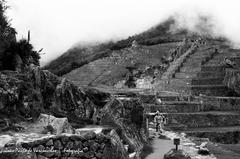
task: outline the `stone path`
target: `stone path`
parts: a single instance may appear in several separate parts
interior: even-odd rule
[[[198,154],[198,150],[195,143],[193,143],[190,139],[185,137],[185,134],[182,133],[180,134],[168,131],[166,131],[162,134],[168,138],[172,139],[171,140],[167,140],[155,138],[153,142],[153,144],[154,152],[146,157],[146,159],[163,159],[164,154],[168,152],[170,149],[174,148],[173,141],[174,138],[180,138],[181,143],[179,147],[179,149],[181,149],[188,153],[191,158],[194,159],[218,159],[212,154],[207,156],[203,156]],[[153,130],[151,128],[150,130],[150,134],[152,134]]]

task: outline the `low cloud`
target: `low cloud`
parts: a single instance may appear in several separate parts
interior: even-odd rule
[[[31,30],[32,42],[36,49],[44,48],[45,55],[43,55],[41,62],[43,64],[55,58],[74,45],[78,43],[86,43],[101,42],[111,40],[118,40],[142,32],[174,15],[177,19],[179,27],[187,28],[190,30],[203,33],[208,32],[215,36],[224,36],[230,39],[237,47],[240,42],[240,23],[239,19],[240,11],[240,6],[238,0],[200,0],[124,0],[39,0],[9,0],[8,4],[12,7],[8,13],[12,20],[12,26],[17,28],[18,38],[26,37],[27,30]]]

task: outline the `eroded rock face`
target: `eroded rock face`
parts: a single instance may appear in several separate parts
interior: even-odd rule
[[[104,152],[103,153],[103,154],[102,158],[107,159],[127,159],[128,157],[126,150],[125,150],[120,138],[114,129],[110,133],[111,142],[111,146],[106,148]]]
[[[34,121],[39,117],[40,113],[47,111],[48,112],[52,112],[55,116],[60,117],[69,116],[67,117],[78,119],[90,120],[94,114],[94,110],[96,106],[89,97],[89,90],[87,93],[69,81],[64,78],[58,77],[48,71],[43,71],[38,67],[29,67],[25,72],[21,73],[13,71],[4,71],[0,72],[0,108],[1,114],[3,114],[2,118],[7,118],[10,116],[20,116],[26,119],[29,118],[33,118]]]
[[[35,126],[38,126],[43,128],[49,125],[51,125],[53,128],[53,132],[54,134],[69,133],[69,134],[73,133],[73,130],[67,118],[57,118],[51,115],[43,114],[42,113],[39,117],[39,118]],[[42,131],[44,131],[43,129]]]
[[[175,151],[177,150],[173,149],[171,150],[166,154],[164,155],[164,159],[191,159],[191,157],[182,150]]]
[[[120,131],[118,133],[123,141],[123,143],[129,145],[129,151],[131,152],[135,151],[137,153],[136,157],[139,158],[138,153],[142,150],[143,146],[143,143],[146,142],[145,127],[143,112],[144,109],[139,100],[135,98],[117,98],[119,99],[114,99],[105,106],[102,111],[101,123],[104,125],[110,125],[114,127],[116,127],[117,131]]]

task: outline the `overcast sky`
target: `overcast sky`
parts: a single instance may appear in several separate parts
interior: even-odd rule
[[[180,15],[182,24],[191,27],[195,23],[197,15],[200,14],[208,15],[212,17],[216,33],[226,36],[236,43],[240,43],[240,0],[9,0],[8,4],[11,8],[8,13],[12,20],[12,26],[15,27],[18,33],[18,38],[27,37],[27,30],[31,30],[31,41],[37,50],[44,48],[45,55],[42,56],[41,63],[43,64],[62,54],[65,51],[75,44],[80,42],[95,42],[104,41],[112,39],[121,39],[141,32],[159,23],[164,20],[170,15],[176,14]]]

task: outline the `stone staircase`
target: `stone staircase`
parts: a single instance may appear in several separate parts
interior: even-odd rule
[[[167,70],[168,77],[163,76],[160,81],[156,84],[155,88],[159,91],[167,91],[178,92],[182,94],[193,95],[199,96],[201,94],[205,95],[218,96],[228,96],[233,93],[229,90],[227,86],[223,84],[225,73],[225,66],[223,66],[223,61],[226,56],[240,61],[240,49],[238,53],[236,50],[231,52],[232,49],[226,48],[219,50],[219,46],[215,45],[200,45],[194,52],[186,56],[186,57],[180,64],[176,61],[171,65],[177,65],[174,63],[178,63],[178,65],[175,70],[171,69]]]
[[[180,130],[186,132],[206,131],[211,129],[211,132],[220,131],[224,133],[235,132],[240,132],[240,97],[231,97],[232,91],[227,86],[223,84],[226,69],[223,63],[225,57],[228,57],[240,64],[240,50],[232,49],[228,47],[221,47],[221,45],[209,44],[199,46],[193,53],[189,54],[175,70],[174,72],[169,73],[168,78],[162,78],[155,88],[160,92],[166,91],[167,92],[177,92],[170,95],[166,93],[158,93],[161,95],[155,95],[155,102],[147,103],[145,105],[146,112],[156,112],[157,110],[165,114],[168,120],[167,127],[176,130]]]

